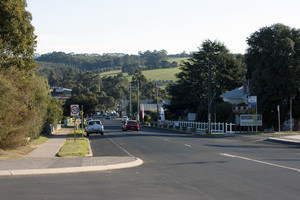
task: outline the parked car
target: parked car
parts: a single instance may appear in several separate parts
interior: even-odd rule
[[[87,136],[88,136],[92,133],[100,133],[102,136],[104,133],[104,127],[101,121],[99,120],[91,120],[89,121],[88,121],[85,129],[86,131]]]
[[[139,131],[139,125],[136,120],[128,120],[122,127],[122,131],[132,130]]]

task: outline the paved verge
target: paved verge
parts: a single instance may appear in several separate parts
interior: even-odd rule
[[[64,143],[66,139],[65,135],[72,130],[64,128],[58,132],[59,134],[54,136],[42,145],[37,148],[29,154],[22,158],[14,159],[0,160],[0,176],[25,175],[53,174],[87,172],[109,170],[126,168],[133,167],[141,165],[144,162],[138,158],[131,156],[119,157],[121,156],[97,157],[81,157],[63,158],[55,157],[61,147]]]

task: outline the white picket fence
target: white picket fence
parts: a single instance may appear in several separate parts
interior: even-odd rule
[[[185,128],[188,130],[194,130],[197,132],[206,132],[207,129],[208,131],[208,123],[206,122],[201,122],[183,121],[166,121],[165,123],[173,126],[173,128],[179,127],[179,129],[183,129]],[[235,133],[234,128],[232,128],[236,125],[231,123],[212,122],[211,122],[211,129],[212,133]]]

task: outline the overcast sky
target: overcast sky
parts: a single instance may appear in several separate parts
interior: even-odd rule
[[[172,0],[27,0],[27,10],[32,13],[33,17],[32,23],[35,27],[35,33],[38,37],[36,52],[41,54],[56,51],[80,53],[119,53],[136,54],[140,51],[165,49],[170,54],[180,53],[185,50],[186,52],[197,51],[202,42],[207,39],[223,42],[232,53],[245,53],[247,46],[246,39],[253,33],[263,27],[272,25],[276,23],[282,23],[293,28],[300,29],[300,0],[294,0]]]

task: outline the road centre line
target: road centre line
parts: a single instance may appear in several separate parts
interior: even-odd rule
[[[225,153],[220,153],[220,155],[226,156],[228,157],[237,158],[250,161],[259,163],[272,166],[291,170],[298,172],[300,172],[300,169],[289,167],[281,165],[271,163],[262,161],[249,158],[245,157],[239,156],[234,155]]]
[[[188,144],[183,144],[188,147],[192,147],[192,146]]]

